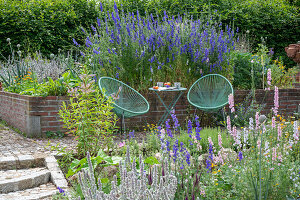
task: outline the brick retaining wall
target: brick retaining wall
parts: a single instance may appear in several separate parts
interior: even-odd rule
[[[9,124],[17,128],[29,136],[42,136],[47,131],[51,131],[55,132],[60,131],[64,131],[62,128],[62,122],[59,121],[58,111],[63,101],[68,101],[68,97],[57,97],[53,96],[45,97],[35,97],[0,91],[0,117]],[[125,119],[126,127],[130,129],[142,128],[148,124],[156,124],[164,113],[164,107],[153,91],[143,95],[149,101],[150,109],[148,113],[134,118]],[[293,89],[279,89],[279,101],[280,105],[279,110],[279,114],[290,115],[298,111],[300,102],[300,88]],[[184,93],[177,103],[176,106],[176,113],[177,117],[182,124],[195,113],[195,109],[187,102],[186,93]],[[273,106],[274,91],[272,91],[256,90],[256,99],[257,103],[265,103],[266,106],[262,113],[267,114]],[[242,103],[249,92],[248,90],[235,91],[235,103]],[[174,92],[167,92],[161,96],[165,101],[166,105],[169,105],[175,94]],[[211,121],[211,117],[206,117],[200,124],[209,125]]]
[[[1,91],[0,92],[0,118],[8,123],[8,124],[17,128],[28,136],[31,137],[38,136],[42,136],[42,133],[49,131],[57,132],[58,131],[63,131],[62,127],[62,122],[59,121],[58,111],[63,101],[68,101],[69,97],[54,96],[42,97],[34,97],[26,95],[22,95]]]

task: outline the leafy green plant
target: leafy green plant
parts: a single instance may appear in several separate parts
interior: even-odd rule
[[[107,156],[101,148],[95,157],[91,157],[91,162],[94,170],[98,166],[104,167],[107,166],[114,165],[118,165],[122,159],[122,157],[114,156]],[[88,169],[88,162],[86,157],[80,160],[76,159],[75,158],[72,162],[68,170],[68,172],[66,175],[67,178],[75,174],[83,169]]]
[[[286,66],[284,66],[283,61],[279,60],[281,59],[276,59],[276,60],[268,66],[267,67],[271,69],[272,79],[272,86],[276,86],[280,88],[290,88],[295,81],[295,76],[298,72],[298,67],[295,67],[286,69]]]
[[[254,56],[250,53],[237,52],[233,52],[231,56],[233,57],[231,59],[234,71],[232,84],[234,88],[243,89],[251,89],[252,87],[252,82],[248,80],[252,80],[252,72],[255,78],[254,81],[254,87],[257,88],[261,88],[262,86],[262,68],[258,60],[258,56]]]
[[[64,137],[64,133],[63,133],[59,131],[57,132],[47,131],[46,134],[47,137],[50,138],[63,138]]]
[[[64,123],[64,127],[70,130],[76,137],[78,141],[77,148],[77,152],[79,156],[84,156],[86,151],[90,151],[91,155],[95,155],[98,151],[100,147],[100,144],[104,146],[108,145],[115,127],[116,119],[117,119],[115,115],[112,111],[113,108],[112,103],[112,99],[107,99],[102,95],[97,86],[94,79],[91,78],[95,76],[93,75],[91,76],[87,74],[88,72],[85,66],[83,70],[83,75],[81,76],[82,82],[80,88],[75,88],[70,93],[76,96],[70,98],[70,102],[68,105],[64,102],[59,113],[61,119]]]

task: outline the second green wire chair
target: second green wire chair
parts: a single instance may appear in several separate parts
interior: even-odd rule
[[[227,104],[228,104],[228,98],[229,94],[233,94],[233,89],[231,84],[224,76],[217,74],[210,74],[202,77],[195,82],[191,87],[188,92],[187,97],[189,103],[198,108],[201,110],[208,112],[216,112],[222,108]]]

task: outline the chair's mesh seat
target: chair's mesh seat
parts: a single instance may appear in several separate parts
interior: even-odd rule
[[[229,94],[233,94],[233,89],[231,83],[224,77],[220,75],[216,74],[209,74],[199,79],[193,84],[188,93],[188,101],[194,106],[204,111],[213,112],[217,111],[228,103],[228,98]]]
[[[99,80],[99,84],[100,90],[105,93],[103,94],[107,97],[111,97],[113,98],[114,106],[114,111],[120,118],[123,114],[126,118],[143,114],[149,111],[149,104],[147,100],[139,93],[135,90],[134,89],[118,80],[108,77],[101,77]]]

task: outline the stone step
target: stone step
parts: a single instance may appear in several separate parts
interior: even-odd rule
[[[0,194],[2,193],[6,193],[19,191],[23,190],[40,186],[40,185],[48,183],[50,179],[51,174],[49,170],[45,168],[29,168],[31,169],[13,170],[0,171]]]
[[[54,184],[50,183],[46,183],[48,184],[43,184],[38,187],[33,188],[24,190],[22,191],[13,192],[5,194],[0,194],[0,200],[43,200],[41,199],[47,200],[51,200],[52,195],[56,194],[58,191]]]

